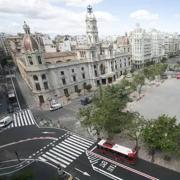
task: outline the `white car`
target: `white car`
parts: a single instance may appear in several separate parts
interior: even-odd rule
[[[7,116],[3,118],[0,120],[0,128],[2,128],[8,126],[11,122],[12,124],[13,120],[11,116]]]
[[[52,104],[50,108],[50,111],[53,111],[59,109],[63,107],[61,103],[55,103],[57,104]]]

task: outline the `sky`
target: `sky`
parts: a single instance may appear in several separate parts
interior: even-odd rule
[[[86,31],[85,26],[85,22],[86,8],[89,3],[93,6],[93,10],[97,20],[98,28],[100,36],[115,35],[122,35],[126,32],[130,31],[134,28],[136,23],[140,24],[142,28],[148,29],[155,28],[160,30],[164,32],[176,32],[180,33],[180,0],[0,0],[0,32],[4,32],[12,34],[15,34],[19,32],[23,32],[22,25],[25,20],[30,27],[32,32],[40,32],[49,34],[54,37],[57,34],[65,34],[76,35],[85,34]]]

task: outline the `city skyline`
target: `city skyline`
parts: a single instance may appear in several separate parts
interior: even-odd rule
[[[92,4],[98,23],[99,34],[100,36],[113,35],[121,35],[132,30],[135,26],[136,23],[140,23],[143,28],[147,29],[152,28],[156,28],[161,31],[168,32],[179,32],[180,26],[177,22],[180,18],[180,12],[177,10],[180,4],[177,0],[173,0],[164,4],[162,0],[154,1],[156,0],[137,0],[136,2],[122,1],[93,0],[63,0],[59,1],[55,0],[35,0],[31,1],[27,0],[26,1],[22,0],[17,2],[12,2],[9,0],[0,0],[0,20],[1,24],[0,28],[0,32],[7,32],[5,33],[15,34],[22,31],[22,24],[25,19],[31,26],[32,32],[41,32],[49,34],[54,37],[57,34],[69,34],[74,35],[81,34],[85,34],[85,22],[86,7],[88,4]]]

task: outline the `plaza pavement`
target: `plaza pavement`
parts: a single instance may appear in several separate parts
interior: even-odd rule
[[[170,116],[176,116],[177,119],[180,123],[180,109],[179,111],[180,103],[180,81],[175,78],[170,78],[166,80],[163,83],[158,86],[154,85],[150,87],[151,86],[146,85],[143,89],[143,91],[144,97],[138,101],[131,103],[130,110],[135,111],[137,111],[146,118],[150,119],[152,118],[156,118],[160,115],[162,114],[166,114]]]

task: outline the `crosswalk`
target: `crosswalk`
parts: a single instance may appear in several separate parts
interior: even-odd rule
[[[94,144],[94,142],[83,138],[76,135],[71,135],[66,139],[61,142],[55,146],[39,156],[38,159],[44,162],[48,162],[56,166],[59,165],[60,165],[64,168],[65,168],[69,165],[75,160],[90,147]]]
[[[35,125],[35,121],[31,111],[29,110],[31,109],[25,109],[23,110],[22,110],[18,112],[13,113],[13,122],[8,126],[6,127],[9,128],[21,127],[24,126]]]
[[[99,162],[100,158],[99,158],[93,154],[92,154],[88,152],[86,152],[86,154],[91,164],[93,164],[93,165]]]

